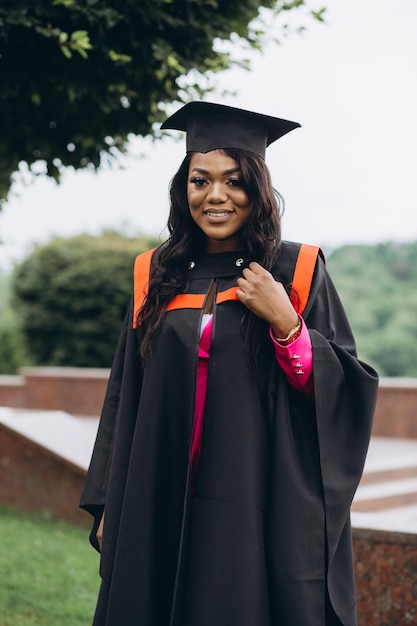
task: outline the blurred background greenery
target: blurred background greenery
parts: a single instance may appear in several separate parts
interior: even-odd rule
[[[45,245],[38,245],[11,273],[0,275],[0,374],[15,374],[24,365],[44,365],[86,367],[110,367],[115,345],[132,292],[132,271],[135,255],[159,244],[156,238],[131,237],[115,232],[104,232],[101,236],[81,235],[68,238],[55,238]],[[387,243],[372,245],[347,245],[327,253],[327,266],[340,295],[356,338],[359,356],[376,368],[381,376],[400,377],[417,377],[417,243]]]

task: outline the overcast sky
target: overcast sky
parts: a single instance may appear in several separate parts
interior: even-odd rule
[[[298,121],[303,125],[268,148],[267,158],[274,184],[286,198],[286,209],[283,222],[284,238],[322,245],[328,249],[343,244],[417,240],[417,0],[321,0],[328,8],[325,26],[299,17],[309,27],[303,36],[296,35],[286,38],[280,46],[271,43],[263,54],[252,54],[252,71],[235,70],[225,73],[220,82],[221,87],[237,91],[237,96],[213,97],[207,99]],[[184,143],[167,140],[153,146],[149,140],[137,139],[132,144],[132,157],[122,159],[124,171],[104,169],[98,174],[67,171],[60,186],[42,177],[27,187],[16,185],[0,216],[0,266],[6,267],[27,253],[34,242],[44,242],[54,235],[68,236],[82,232],[98,233],[104,228],[122,229],[126,232],[163,235],[168,211],[168,184],[184,155]]]

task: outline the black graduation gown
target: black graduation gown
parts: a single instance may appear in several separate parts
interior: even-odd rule
[[[276,361],[269,340],[261,344],[257,367],[248,353],[242,340],[241,321],[245,308],[240,302],[225,302],[215,307],[202,450],[195,501],[191,500],[189,454],[192,428],[201,309],[169,310],[153,339],[151,355],[142,369],[130,308],[118,343],[94,451],[80,505],[96,517],[90,540],[96,548],[95,532],[104,506],[106,511],[100,573],[103,578],[93,626],[320,626],[334,624],[357,625],[350,525],[350,505],[361,476],[370,437],[377,387],[377,373],[356,358],[353,337],[340,301],[322,261],[318,259],[307,306],[303,314],[312,340],[315,401],[309,400],[290,386]],[[219,292],[234,286],[243,266],[236,267],[236,253],[203,256],[189,272],[188,293],[208,293],[214,278]],[[299,244],[284,243],[272,274],[285,284],[291,282]]]

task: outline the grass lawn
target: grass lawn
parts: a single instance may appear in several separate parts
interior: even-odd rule
[[[44,516],[28,516],[0,507],[0,626],[91,626],[99,585],[98,567],[99,563],[99,556],[88,544],[88,531],[62,522],[53,521]]]

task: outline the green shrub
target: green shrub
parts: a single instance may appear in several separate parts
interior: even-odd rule
[[[35,365],[45,365],[87,367],[110,367],[121,324],[132,294],[133,261],[136,255],[159,243],[151,239],[128,238],[117,233],[107,233],[99,237],[82,235],[66,239],[56,238],[46,245],[37,247],[15,270],[13,277],[14,299],[20,311],[22,329],[28,351]]]
[[[12,309],[10,301],[10,285],[11,279],[10,274],[0,274],[0,375],[11,375],[16,374],[18,370],[27,360],[25,356],[23,336],[20,327],[17,311]]]
[[[24,347],[22,334],[19,327],[15,324],[10,323],[4,324],[0,325],[0,374],[5,375],[13,375],[17,373],[19,368],[24,364],[28,364],[24,356]]]

